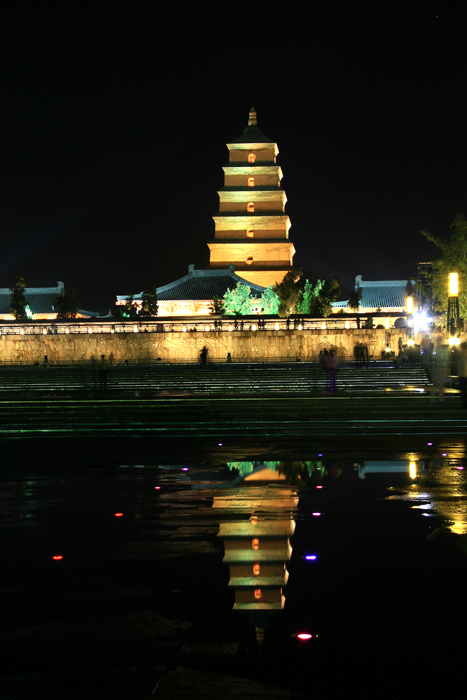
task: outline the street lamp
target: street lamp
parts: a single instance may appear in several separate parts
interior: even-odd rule
[[[459,290],[458,277],[458,273],[454,272],[449,274],[449,294],[448,299],[447,322],[447,328],[451,337],[454,337],[459,324],[459,305],[458,296]]]
[[[407,335],[408,341],[413,340],[412,336],[413,324],[413,296],[407,296],[406,301],[407,326]]]

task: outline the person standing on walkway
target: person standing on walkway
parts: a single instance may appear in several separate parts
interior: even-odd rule
[[[101,355],[101,359],[99,365],[99,389],[107,389],[108,367],[108,363],[105,357],[105,355]]]
[[[329,395],[334,395],[336,388],[336,378],[338,361],[334,350],[332,348],[324,358],[325,366],[325,370],[328,375],[329,379]]]
[[[447,347],[443,345],[441,336],[438,336],[433,354],[433,376],[432,401],[434,401],[437,397],[440,402],[444,402],[444,385],[448,370],[449,362],[449,355]]]
[[[466,410],[467,406],[467,342],[462,342],[456,355],[456,361],[461,399],[461,407]]]

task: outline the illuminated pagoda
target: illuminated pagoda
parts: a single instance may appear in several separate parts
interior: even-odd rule
[[[210,251],[209,269],[226,268],[231,262],[235,267],[235,272],[245,280],[264,287],[280,282],[292,266],[295,249],[289,238],[290,218],[285,212],[286,195],[281,186],[282,170],[276,162],[279,147],[258,129],[256,111],[252,108],[249,114],[248,125],[242,135],[227,144],[229,151],[229,162],[224,168],[224,186],[219,192],[219,212],[213,217],[215,224],[215,238],[208,243]]]

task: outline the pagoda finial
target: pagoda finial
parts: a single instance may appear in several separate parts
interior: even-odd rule
[[[257,115],[255,110],[252,106],[249,113],[248,126],[257,126]]]

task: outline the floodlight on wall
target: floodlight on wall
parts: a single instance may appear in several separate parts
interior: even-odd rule
[[[210,331],[210,326],[208,325],[205,326],[205,331],[208,332]]]
[[[133,327],[133,332],[136,333],[138,332],[138,327],[139,326],[135,325]]]
[[[251,330],[254,331],[258,330],[257,329],[257,328],[256,324],[252,324],[251,326]]]
[[[275,325],[275,330],[278,331],[279,329],[279,325],[277,322]]]
[[[187,330],[187,328],[185,324],[182,328],[182,332],[186,332]]]
[[[229,331],[233,331],[233,326],[231,325],[229,325],[228,329]]]
[[[302,324],[299,324],[298,326],[298,330],[301,331],[303,330],[303,328]]]
[[[322,322],[321,327],[324,330],[326,330],[326,323],[324,322]]]
[[[88,333],[91,334],[92,334],[93,330],[92,327],[88,327]]]

